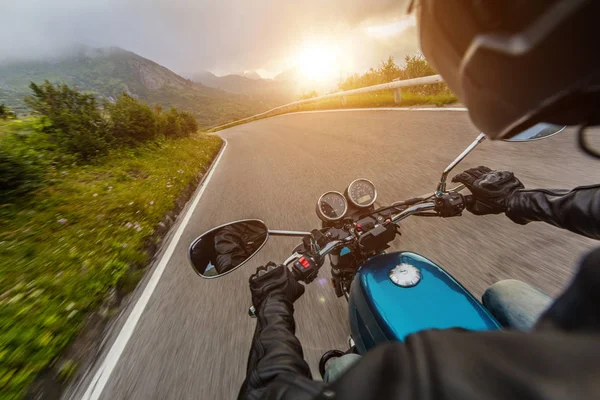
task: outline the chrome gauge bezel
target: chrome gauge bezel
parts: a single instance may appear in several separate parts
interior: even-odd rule
[[[331,222],[338,221],[345,217],[347,213],[348,209],[348,203],[346,197],[341,193],[337,191],[327,191],[320,196],[318,200],[316,205],[318,217],[324,220]],[[320,206],[322,198],[327,195],[332,193],[338,195],[343,199],[344,203],[344,211],[340,217],[334,218],[329,217],[325,215],[322,211]]]
[[[378,194],[377,189],[373,182],[365,178],[360,178],[353,181],[349,184],[347,189],[346,189],[348,201],[349,201],[355,206],[359,208],[366,208],[371,206],[375,203]],[[355,183],[361,181],[365,181],[372,185],[372,186],[374,190],[374,196],[370,203],[368,204],[362,205],[355,202],[351,195],[351,188]]]

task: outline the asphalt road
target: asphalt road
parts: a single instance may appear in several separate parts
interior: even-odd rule
[[[235,273],[216,280],[203,280],[193,273],[186,259],[186,249],[195,237],[214,226],[241,218],[261,218],[273,229],[309,230],[320,225],[313,208],[319,195],[328,190],[342,191],[353,180],[362,176],[371,180],[379,187],[378,203],[385,204],[434,190],[442,169],[471,142],[478,132],[470,123],[465,112],[390,111],[313,113],[282,116],[235,127],[220,133],[228,142],[228,146],[169,263],[117,364],[102,394],[101,399],[233,399],[243,380],[254,321],[246,315],[250,301],[247,279],[256,266],[269,260],[282,261],[290,252],[298,240],[273,237],[259,255]],[[517,278],[533,284],[554,295],[568,282],[578,258],[594,242],[543,224],[516,225],[503,216],[477,217],[469,214],[455,219],[410,218],[403,225],[403,235],[396,242],[396,248],[417,251],[441,264],[478,297],[494,281],[506,278]],[[598,182],[600,176],[597,161],[585,157],[576,148],[573,130],[543,141],[520,144],[485,142],[458,169],[480,165],[512,170],[529,187],[570,187]],[[348,332],[345,300],[336,298],[328,284],[314,282],[296,304],[298,334],[315,375],[319,357],[327,349],[344,348]],[[321,272],[321,278],[329,275],[327,265]]]

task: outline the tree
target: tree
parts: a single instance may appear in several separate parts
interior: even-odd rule
[[[409,56],[407,55],[405,58],[405,66],[402,70],[402,79],[410,79],[427,76],[434,75],[436,74],[436,71],[430,66],[422,55],[418,54],[419,55]]]
[[[166,112],[160,114],[159,127],[160,133],[166,137],[181,137],[185,136],[182,124],[183,121],[178,111],[173,107]]]
[[[402,79],[410,79],[434,75],[437,73],[427,62],[421,54],[411,56],[405,56],[405,66],[402,71]],[[430,95],[446,93],[451,93],[448,87],[445,83],[437,83],[439,84],[426,85],[411,87],[406,89],[406,91],[417,94],[426,95]]]
[[[5,119],[3,120],[15,118],[16,116],[16,114],[12,111],[3,103],[1,104],[0,105],[0,119]]]
[[[146,103],[140,102],[123,92],[114,104],[108,104],[105,106],[110,117],[112,136],[118,142],[131,145],[153,139],[157,136],[158,131],[157,120],[154,111]]]
[[[46,80],[41,86],[31,82],[30,85],[33,95],[24,99],[34,112],[49,120],[50,124],[45,128],[45,132],[50,136],[52,142],[65,152],[74,155],[80,159],[87,160],[106,151],[111,140],[107,124],[100,111],[93,95],[89,94],[83,94],[65,84],[55,86]]]
[[[394,59],[391,55],[387,61],[383,62],[381,67],[379,71],[384,83],[391,82],[395,79],[399,77],[401,71],[399,67],[395,63]]]
[[[195,118],[191,113],[184,111],[180,113],[180,117],[182,120],[182,129],[185,136],[188,136],[192,134],[197,132],[199,128],[198,124]]]

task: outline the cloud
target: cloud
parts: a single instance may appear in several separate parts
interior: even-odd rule
[[[3,5],[3,22],[0,26],[0,59],[42,57],[61,51],[73,43],[82,43],[96,47],[119,46],[154,60],[180,73],[191,73],[203,70],[211,70],[222,73],[259,69],[273,70],[283,68],[291,52],[307,40],[332,40],[342,43],[351,41],[355,52],[361,52],[355,69],[363,69],[390,55],[417,51],[415,28],[411,27],[400,35],[388,38],[373,38],[365,34],[365,26],[390,23],[401,17],[407,5],[401,1],[375,0],[304,0],[299,2],[275,0],[156,0],[152,1],[142,0],[19,0]]]

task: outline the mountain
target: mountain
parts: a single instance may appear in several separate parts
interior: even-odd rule
[[[226,91],[231,93],[248,95],[273,107],[291,102],[297,100],[300,94],[297,89],[295,83],[289,81],[268,79],[264,79],[255,73],[245,73],[243,76],[234,74],[223,76],[217,76],[210,72],[202,72],[200,73],[191,75],[191,80],[209,87]]]
[[[71,86],[75,86],[81,91],[95,93],[98,98],[112,101],[123,92],[152,104],[157,103],[165,107],[173,106],[194,113],[201,127],[208,127],[248,116],[266,110],[269,106],[250,96],[230,93],[193,82],[150,60],[120,48],[93,48],[79,45],[66,55],[54,58],[35,61],[7,62],[0,64],[0,101],[19,113],[28,112],[23,98],[31,94],[28,86],[31,81],[40,83],[47,79],[53,83],[65,83]]]
[[[248,72],[244,72],[242,76],[247,78],[255,80],[259,80],[263,78],[255,71],[246,71]]]
[[[298,73],[295,68],[291,69],[285,70],[280,73],[274,77],[275,82],[276,81],[285,82],[296,81],[300,78],[298,78]]]

